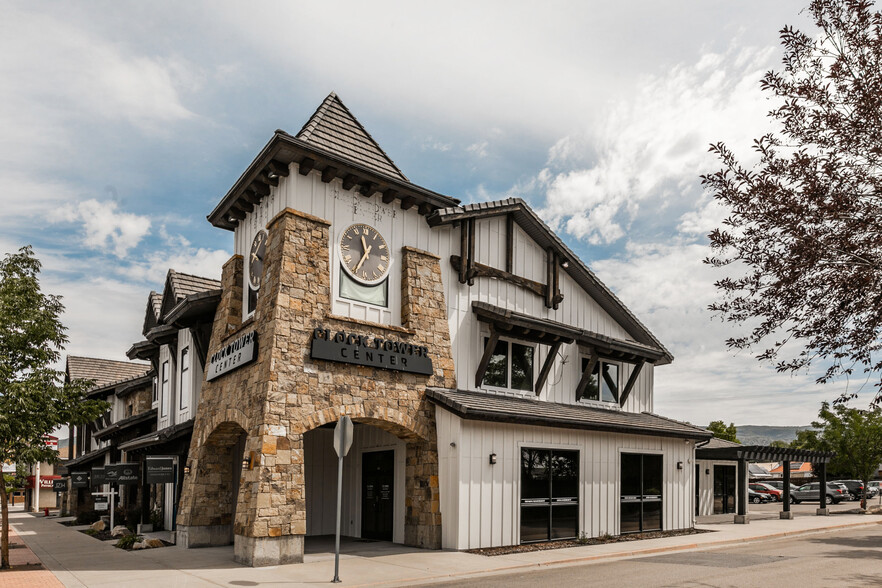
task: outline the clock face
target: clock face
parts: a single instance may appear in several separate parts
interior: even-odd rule
[[[255,291],[260,288],[266,250],[266,244],[268,237],[266,231],[262,230],[257,233],[254,239],[251,248],[249,256],[249,281],[251,286]]]
[[[367,284],[376,284],[382,281],[388,273],[390,262],[389,250],[386,242],[376,229],[364,224],[356,224],[349,227],[342,233],[339,245],[341,262],[349,275],[359,282]]]

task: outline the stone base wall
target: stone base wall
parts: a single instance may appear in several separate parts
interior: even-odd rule
[[[242,257],[234,256],[224,267],[221,300],[215,318],[208,356],[240,335],[255,329],[258,339],[257,361],[203,385],[188,461],[192,472],[184,480],[178,523],[192,534],[194,528],[229,524],[231,500],[237,500],[233,523],[237,561],[259,566],[302,560],[303,536],[306,532],[303,433],[347,415],[357,422],[377,426],[407,441],[405,516],[405,544],[439,549],[441,544],[437,454],[434,408],[425,398],[426,386],[455,387],[455,380],[439,257],[410,247],[401,248],[402,286],[402,326],[385,326],[332,315],[329,258],[329,222],[288,208],[270,222],[264,273],[255,315],[242,323]],[[428,347],[435,373],[429,376],[310,359],[312,331],[319,327],[393,339]],[[237,497],[233,497],[232,447],[244,432],[244,452],[252,466],[242,470]]]

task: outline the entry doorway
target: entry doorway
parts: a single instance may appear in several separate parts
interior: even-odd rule
[[[565,450],[530,448],[521,448],[521,460],[520,541],[523,543],[576,538],[579,531],[579,452],[574,450]]]
[[[714,465],[714,514],[735,514],[736,506],[736,466],[720,465]]]
[[[362,482],[361,486],[362,506],[362,519],[361,534],[362,538],[389,541],[393,540],[394,490],[394,450],[363,452],[362,457]]]
[[[621,453],[621,491],[620,514],[620,530],[621,534],[660,530],[662,529],[663,456],[654,454],[639,454]]]

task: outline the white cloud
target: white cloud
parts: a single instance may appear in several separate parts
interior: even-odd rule
[[[692,66],[678,65],[664,75],[649,77],[641,84],[641,91],[629,101],[619,103],[608,111],[603,123],[579,136],[565,136],[549,152],[549,167],[545,171],[546,202],[540,213],[552,226],[561,227],[569,234],[594,244],[610,243],[622,238],[644,204],[650,205],[655,214],[670,207],[691,206],[700,195],[699,176],[716,165],[706,149],[711,142],[723,139],[740,148],[763,129],[766,106],[761,99],[758,81],[770,61],[772,49],[733,48],[725,54],[704,54]],[[591,165],[555,172],[571,163],[578,147],[587,143],[594,144],[596,159]],[[684,218],[684,227],[694,227],[698,218]]]
[[[66,205],[50,214],[49,220],[56,223],[69,222],[82,223],[83,244],[90,249],[105,251],[111,248],[114,255],[120,258],[125,257],[130,249],[134,248],[149,232],[151,224],[149,217],[117,211],[118,205],[113,201],[99,202],[93,198],[79,203]]]
[[[154,288],[159,289],[163,286],[168,270],[172,268],[176,271],[213,279],[220,279],[223,265],[230,259],[231,253],[223,250],[189,247],[170,247],[162,251],[158,251],[150,254],[145,261],[132,263],[124,267],[119,267],[119,272],[130,279],[155,284]]]

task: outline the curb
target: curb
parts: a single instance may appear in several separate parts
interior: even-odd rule
[[[561,559],[543,562],[516,564],[473,572],[454,572],[443,575],[397,579],[392,581],[352,585],[356,587],[362,586],[407,585],[409,583],[424,583],[437,580],[467,577],[479,577],[503,572],[561,566],[605,560],[615,560],[661,553],[705,549],[715,549],[733,545],[799,536],[825,533],[838,530],[882,525],[882,520],[878,521],[843,524],[812,529],[778,532],[760,536],[721,540],[704,543],[693,543],[633,550]]]

